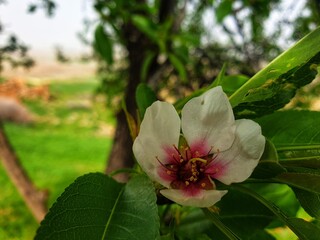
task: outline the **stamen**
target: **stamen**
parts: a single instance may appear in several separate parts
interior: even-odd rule
[[[188,186],[190,184],[189,181],[185,181],[185,185]]]
[[[217,153],[216,154],[212,154],[211,159],[208,160],[208,164],[206,165],[210,165],[218,156],[220,152],[218,148],[217,150]]]
[[[174,154],[171,155],[173,159],[176,163],[179,163],[179,161]]]
[[[188,151],[189,148],[187,147],[183,150],[185,150],[185,154],[186,160],[189,160]]]
[[[201,162],[205,164],[207,163],[207,160],[200,158],[193,158],[190,160],[193,164],[194,163],[198,161]]]
[[[207,155],[210,155],[210,153],[213,149],[215,147],[211,146],[209,151],[208,151]]]
[[[178,171],[173,169],[174,167],[172,164],[168,165],[163,164],[159,159],[157,155],[156,157],[157,161],[159,162],[161,166],[165,168],[167,170],[166,173],[170,175],[171,174],[174,172],[176,172]],[[171,173],[168,173],[169,172]]]
[[[206,184],[207,183],[201,183],[201,187],[204,188],[205,188]]]
[[[219,153],[218,153],[212,157],[212,161],[216,159]]]
[[[173,146],[176,151],[179,155],[180,157],[181,155],[179,150],[173,143]]]

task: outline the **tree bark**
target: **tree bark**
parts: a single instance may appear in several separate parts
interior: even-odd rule
[[[30,209],[33,215],[38,222],[42,220],[47,212],[47,205],[48,191],[40,191],[36,189],[32,182],[23,168],[8,139],[3,128],[2,124],[0,122],[0,158],[5,169],[9,177],[21,195],[29,209]]]
[[[134,163],[133,160],[133,155],[131,150],[132,142],[129,131],[127,123],[125,114],[122,109],[116,116],[117,124],[114,139],[113,145],[109,157],[106,172],[108,174],[116,170],[124,168],[128,168],[132,167]],[[128,175],[124,173],[120,173],[114,176],[117,181],[122,182],[126,182],[128,179]]]
[[[136,110],[137,108],[135,98],[136,89],[140,81],[140,72],[143,62],[146,47],[148,43],[148,39],[137,30],[131,23],[125,25],[123,29],[125,39],[128,39],[126,48],[127,47],[129,63],[129,74],[128,83],[124,97],[125,103],[129,114],[136,118]],[[106,172],[107,174],[115,170],[123,168],[131,168],[134,164],[134,159],[132,151],[132,142],[125,114],[122,109],[117,115],[117,123],[113,146],[109,157]],[[128,174],[123,173],[117,174],[114,178],[121,182],[126,182],[128,179]]]
[[[137,108],[136,104],[135,95],[136,89],[141,80],[141,70],[145,57],[146,52],[151,49],[154,51],[158,51],[158,47],[153,43],[151,42],[149,38],[138,30],[133,24],[129,22],[123,26],[122,30],[123,34],[122,38],[127,40],[126,43],[126,47],[128,52],[129,70],[129,76],[128,83],[124,97],[127,110],[135,119],[136,117],[136,112]],[[134,157],[132,151],[132,141],[123,109],[117,115],[117,124],[113,147],[109,156],[106,172],[107,174],[115,170],[123,168],[131,168],[134,164]],[[172,1],[162,0],[159,13],[159,23],[164,22],[169,16],[173,14],[173,11],[176,1]],[[161,67],[157,62],[155,57],[155,59],[150,67],[147,78],[150,79],[159,69]],[[129,175],[125,174],[120,174],[115,176],[116,180],[123,182],[127,181]],[[144,0],[140,0],[141,3],[146,1]]]

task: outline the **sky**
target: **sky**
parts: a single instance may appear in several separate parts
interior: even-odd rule
[[[60,46],[67,55],[81,55],[81,53],[90,50],[77,38],[77,33],[83,31],[83,18],[94,18],[94,13],[92,9],[92,1],[88,0],[55,0],[58,6],[54,16],[50,18],[46,16],[45,12],[41,8],[33,14],[28,14],[27,11],[28,5],[37,0],[5,0],[6,3],[0,5],[0,17],[1,21],[4,26],[4,30],[6,34],[15,33],[22,42],[30,47],[30,54],[37,59],[45,57],[54,60],[55,56],[55,47]],[[5,37],[0,34],[0,42],[3,42]]]

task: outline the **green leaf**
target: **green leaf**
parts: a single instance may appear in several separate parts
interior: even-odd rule
[[[320,194],[316,194],[303,190],[297,188],[293,188],[294,191],[301,205],[304,209],[309,215],[318,219],[320,219]]]
[[[275,147],[272,142],[267,139],[263,155],[262,156],[257,167],[254,170],[254,171],[251,176],[253,178],[271,178],[276,176],[281,173],[286,171],[286,169],[281,166],[278,161],[278,156],[277,151]]]
[[[179,235],[187,238],[188,239],[194,239],[199,233],[204,233],[213,239],[227,240],[229,234],[237,236],[242,239],[254,239],[253,236],[262,230],[272,222],[275,218],[269,210],[255,199],[245,194],[230,189],[226,195],[216,204],[218,215],[211,215],[215,213],[210,213],[210,222],[201,211],[195,210],[188,214],[185,218],[181,219],[181,223],[177,227],[177,231]]]
[[[274,179],[278,181],[303,190],[311,192],[316,194],[320,194],[320,175],[318,174],[302,173],[298,173],[286,172],[288,173],[283,173],[275,177]]]
[[[140,83],[142,84],[139,84],[136,90],[136,100],[139,111],[142,120],[146,110],[153,102],[157,101],[157,99],[156,95],[152,89],[146,84],[144,83]]]
[[[124,111],[126,119],[128,125],[131,138],[133,140],[137,137],[139,129],[138,125],[136,121],[132,115],[128,112],[127,107],[125,103],[124,98],[121,103],[123,111]]]
[[[222,81],[220,85],[221,85],[224,91],[227,95],[231,95],[232,94],[237,90],[244,84],[248,81],[249,78],[247,76],[243,75],[232,75],[230,76],[224,76]]]
[[[274,218],[272,213],[266,208],[254,199],[238,192],[232,190],[226,195],[225,195],[221,201],[225,201],[224,203],[220,203],[219,208],[217,208],[218,214],[212,217],[218,217],[223,225],[227,228],[241,239],[262,240],[274,240],[274,238],[264,231],[264,227],[268,225]],[[211,220],[204,215],[204,212],[197,208],[195,208],[182,218],[180,223],[176,227],[176,235],[183,239],[194,240],[201,234],[207,235],[210,239],[229,240],[229,238],[219,230]]]
[[[175,103],[174,104],[175,107],[178,112],[180,112],[185,104],[190,100],[195,97],[199,96],[209,89],[210,88],[202,88],[200,89],[199,89],[188,96],[180,99]]]
[[[95,50],[101,57],[103,59],[109,64],[112,64],[113,62],[113,52],[112,41],[109,36],[105,33],[103,25],[99,24],[96,28],[94,36],[94,48]]]
[[[320,230],[315,224],[311,223],[299,218],[289,217],[277,206],[260,195],[253,191],[245,187],[240,186],[235,184],[232,188],[239,191],[239,192],[247,194],[257,200],[270,210],[274,214],[294,232],[300,240],[303,240],[318,239],[318,236],[320,236]]]
[[[232,10],[232,6],[233,2],[232,0],[223,0],[217,7],[215,12],[218,23],[221,23],[226,16],[230,14]]]
[[[304,145],[289,146],[279,147],[278,150],[279,155],[281,158],[281,164],[287,167],[288,166],[297,166],[313,168],[320,168],[320,146],[319,144],[311,145],[306,144]]]
[[[295,195],[292,189],[286,185],[284,184],[272,183],[264,184],[258,183],[254,183],[256,184],[246,184],[245,186],[253,190],[268,201],[274,204],[280,208],[286,214],[290,216],[296,216],[297,213],[300,207],[299,203],[295,197]]]
[[[190,240],[197,239],[198,236],[204,234],[209,237],[209,239],[229,240],[230,239],[241,239],[235,235],[228,227],[224,225],[218,217],[213,213],[208,210],[204,209],[204,211],[198,208],[193,208],[189,214],[180,220],[182,221],[176,226],[176,230],[175,235],[179,236],[179,239],[186,239]],[[206,213],[205,215],[205,211],[209,211]],[[216,226],[218,223],[219,227]]]
[[[302,39],[298,43],[275,59],[266,67],[257,73],[230,97],[230,102],[234,109],[235,114],[237,118],[251,117],[251,118],[269,114],[278,109],[282,108],[294,96],[297,89],[311,82],[317,74],[317,67],[320,63],[320,27]]]
[[[257,232],[264,229],[268,225],[276,218],[273,215],[268,209],[255,199],[245,194],[237,192],[232,189],[228,189],[228,193],[215,205],[219,208],[219,217],[223,223],[227,226],[240,237],[243,239],[249,239]]]
[[[168,235],[164,235],[160,236],[157,240],[172,240],[173,238],[169,233]]]
[[[209,88],[212,88],[217,86],[222,86],[223,89],[225,91],[224,87],[225,88],[226,86],[224,85],[223,87],[222,84],[223,82],[224,84],[224,81],[227,77],[225,75],[226,70],[227,66],[227,64],[223,64],[223,65],[218,75],[211,84]]]
[[[320,168],[320,130],[319,126],[320,118],[320,112],[300,111],[282,111],[257,119],[256,120],[262,128],[263,135],[272,141],[276,148],[279,156],[280,163],[285,166],[295,166],[315,168]]]
[[[184,32],[179,32],[179,34],[174,34],[171,36],[173,41],[175,45],[188,46],[199,46],[201,41],[199,35],[193,33],[188,31],[182,31]]]
[[[259,231],[258,231],[250,237],[251,238],[247,240],[258,240],[256,239],[263,240],[276,240],[276,238],[275,237],[271,235],[267,232],[263,230]]]
[[[186,45],[182,45],[180,46],[176,46],[173,50],[174,55],[178,57],[178,58],[182,60],[180,61],[186,63],[190,61],[189,56],[189,49]]]
[[[261,157],[260,161],[264,161],[265,162],[267,161],[278,162],[278,156],[277,151],[274,145],[270,140],[266,139],[266,142],[264,151],[262,156]]]
[[[320,143],[320,131],[319,127],[320,117],[320,112],[304,111],[296,111],[293,110],[289,111],[281,111],[255,120],[261,125],[263,134],[271,141],[272,141],[276,148],[289,144],[294,146],[304,144],[315,144]]]
[[[185,67],[185,66],[180,59],[173,54],[169,53],[168,56],[169,59],[171,63],[174,67],[177,70],[182,82],[186,82],[187,80],[187,73]]]
[[[288,221],[289,225],[293,228],[294,228],[296,232],[295,232],[298,237],[299,235],[299,239],[304,240],[302,239],[309,240],[319,240],[320,232],[320,228],[315,225],[302,219],[298,218],[289,218]]]
[[[145,58],[144,59],[141,69],[141,82],[145,82],[148,75],[148,73],[150,66],[156,55],[154,52],[148,52]]]
[[[28,13],[32,13],[36,12],[36,11],[38,8],[39,7],[35,4],[30,4],[28,7]]]
[[[156,42],[157,40],[157,27],[151,20],[146,17],[142,15],[134,14],[136,15],[132,15],[131,19],[133,24],[142,32],[146,35],[151,39]]]
[[[65,240],[74,239],[84,240],[93,239],[157,239],[159,228],[159,222],[157,213],[156,198],[155,191],[151,182],[144,175],[139,175],[130,180],[127,185],[121,184],[115,181],[111,178],[101,173],[91,173],[78,178],[75,182],[68,187],[49,211],[38,230],[35,239],[54,239]]]
[[[211,233],[214,225],[212,223],[204,214],[202,210],[198,208],[194,208],[185,216],[184,216],[176,227],[176,231],[175,234],[179,236],[182,239],[194,239],[201,234],[206,234],[210,237],[215,233]],[[221,234],[220,231],[219,234]]]
[[[227,239],[234,240],[240,240],[240,238],[225,225],[223,224],[217,214],[213,212],[208,210],[209,209],[203,209],[205,214],[206,214],[214,224],[219,230]]]

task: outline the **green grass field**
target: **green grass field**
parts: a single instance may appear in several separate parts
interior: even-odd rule
[[[63,190],[79,176],[89,172],[103,171],[106,164],[107,155],[110,149],[112,141],[112,132],[114,121],[111,111],[106,109],[103,99],[99,98],[92,102],[93,92],[99,82],[93,79],[86,80],[75,80],[63,82],[52,82],[49,87],[54,98],[47,103],[39,100],[27,101],[28,108],[36,114],[36,122],[30,125],[5,124],[5,129],[25,169],[38,188],[43,189],[48,189],[50,193],[49,200],[50,207]],[[33,239],[38,225],[0,164],[0,184],[1,188],[0,203],[0,239],[21,239],[26,240]]]

